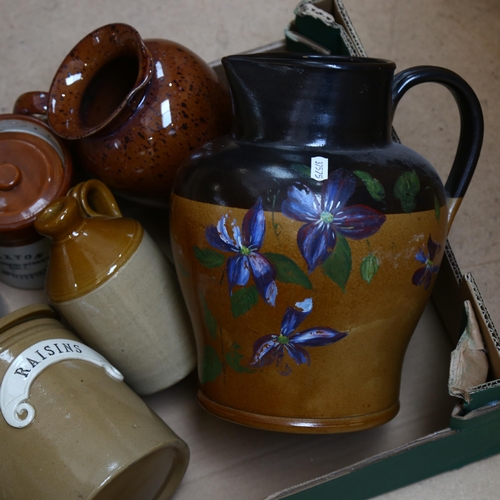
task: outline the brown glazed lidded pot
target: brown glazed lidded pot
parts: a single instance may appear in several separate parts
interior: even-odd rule
[[[70,187],[73,171],[71,157],[61,140],[40,120],[22,115],[6,114],[0,116],[0,279],[11,286],[29,289],[43,288],[49,254],[50,242],[35,231],[33,224],[36,217],[51,201],[65,194]]]
[[[37,304],[22,308],[0,319],[0,490],[0,498],[8,500],[35,498],[42,500],[110,500],[121,498],[132,500],[170,499],[183,478],[189,462],[189,447],[124,383],[122,375],[105,358],[91,349],[62,325],[51,306]]]
[[[233,100],[233,133],[203,146],[179,170],[171,199],[171,244],[178,275],[195,330],[198,352],[199,400],[206,409],[222,418],[265,429],[292,432],[344,432],[366,429],[387,422],[397,414],[402,366],[406,348],[429,298],[436,278],[450,226],[474,171],[482,144],[483,126],[481,107],[471,87],[452,71],[431,67],[409,68],[394,76],[395,64],[385,60],[282,53],[230,56],[223,59]],[[432,166],[421,155],[392,139],[392,119],[399,100],[410,87],[425,82],[441,83],[452,91],[461,113],[461,134],[456,158],[445,186]]]
[[[116,23],[100,27],[82,39],[65,58],[55,75],[48,93],[32,92],[20,96],[13,109],[20,113],[46,113],[50,127],[63,139],[78,140],[76,145],[83,167],[93,176],[103,181],[114,191],[145,199],[168,200],[174,176],[181,162],[196,149],[213,138],[228,132],[230,123],[230,99],[214,71],[194,53],[175,42],[159,39],[143,40],[137,31],[129,25]]]
[[[51,240],[52,244],[45,286],[45,293],[50,303],[67,321],[85,342],[104,356],[123,373],[126,382],[140,395],[152,394],[168,387],[183,379],[195,368],[196,360],[193,334],[174,268],[160,249],[138,221],[130,218],[97,214],[90,217],[81,207],[82,193],[101,191],[100,202],[110,201],[108,209],[100,205],[99,212],[110,212],[117,205],[107,187],[100,180],[89,180],[92,189],[77,185],[72,195],[59,198],[45,208],[35,222],[36,229]]]

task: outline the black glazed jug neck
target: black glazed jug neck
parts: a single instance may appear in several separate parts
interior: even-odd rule
[[[227,75],[233,103],[233,136],[235,140],[295,147],[311,147],[334,150],[383,147],[391,141],[392,108],[391,93],[395,64],[387,60],[287,53],[270,53],[229,56],[221,59]]]

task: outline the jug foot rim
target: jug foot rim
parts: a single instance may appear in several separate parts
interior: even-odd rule
[[[198,391],[197,397],[200,404],[206,411],[220,418],[249,427],[272,431],[302,434],[329,434],[359,431],[368,429],[382,425],[393,419],[399,411],[400,407],[399,401],[384,410],[372,413],[344,417],[324,418],[281,417],[250,412],[233,408],[214,401],[205,396],[202,392]]]

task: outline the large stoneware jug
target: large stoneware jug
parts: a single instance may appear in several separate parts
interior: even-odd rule
[[[233,55],[223,60],[233,98],[233,134],[208,143],[179,172],[174,187],[170,220],[173,250],[179,278],[197,336],[201,405],[214,414],[250,426],[290,432],[340,432],[363,429],[386,423],[398,413],[401,370],[406,348],[433,289],[451,222],[472,176],[480,152],[483,130],[482,114],[478,100],[468,84],[451,71],[434,67],[413,67],[394,76],[395,64],[387,60],[282,54]],[[417,153],[391,139],[392,119],[398,102],[408,89],[423,82],[443,83],[454,95],[462,116],[459,148],[445,187],[430,164]]]

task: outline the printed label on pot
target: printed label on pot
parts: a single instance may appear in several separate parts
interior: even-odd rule
[[[0,280],[11,286],[26,289],[40,289],[44,287],[45,276],[50,254],[50,240],[44,238],[27,245],[11,247],[0,247]]]
[[[102,367],[108,375],[117,380],[123,380],[122,374],[97,352],[80,342],[67,339],[52,339],[39,342],[26,349],[13,360],[6,372],[0,386],[0,409],[7,423],[13,427],[20,428],[26,427],[33,421],[35,414],[35,408],[27,401],[30,396],[30,387],[36,377],[48,367],[58,362],[70,359],[86,361]]]

